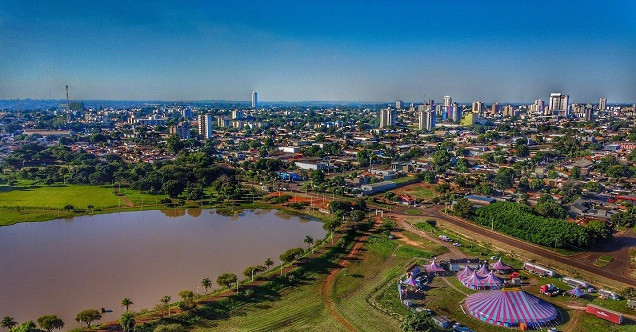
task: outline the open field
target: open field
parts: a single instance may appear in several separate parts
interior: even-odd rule
[[[418,183],[411,185],[395,190],[396,194],[405,194],[415,198],[424,199],[431,199],[437,195],[434,190],[434,186],[429,184]]]
[[[115,194],[112,188],[95,186],[68,185],[66,186],[36,187],[30,187],[14,188],[11,190],[2,190],[0,193],[0,206],[9,207],[28,207],[63,208],[68,204],[72,205],[76,208],[85,209],[90,205],[100,208],[115,207],[123,204],[122,200]]]

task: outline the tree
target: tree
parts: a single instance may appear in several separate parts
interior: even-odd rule
[[[243,275],[247,278],[251,278],[251,282],[255,281],[254,280],[254,274],[258,272],[258,268],[257,267],[249,266],[243,271]]]
[[[424,332],[431,331],[433,324],[431,319],[427,312],[413,312],[407,316],[402,322],[400,326],[403,332]]]
[[[512,187],[514,183],[514,177],[515,173],[514,169],[505,167],[504,168],[500,168],[495,177],[494,180],[495,185],[500,189],[506,189]]]
[[[42,332],[42,330],[38,329],[36,325],[33,321],[29,320],[29,321],[23,323],[18,326],[16,326],[9,330],[9,332]]]
[[[208,291],[208,290],[212,285],[211,279],[206,277],[201,281],[201,285],[205,290],[206,294]]]
[[[314,241],[313,237],[312,237],[308,235],[307,235],[304,240],[304,244],[305,242],[308,246],[308,250],[311,247],[314,242]]]
[[[610,238],[612,235],[612,230],[606,222],[594,220],[589,222],[587,226],[586,226],[594,236],[598,239],[602,240]]]
[[[351,219],[355,222],[359,222],[363,220],[364,220],[365,214],[365,212],[360,210],[355,210],[350,213]]]
[[[268,271],[270,268],[274,263],[272,259],[271,258],[267,258],[264,263],[267,267]]]
[[[168,315],[170,316],[170,307],[169,303],[171,300],[171,296],[163,296],[160,300],[160,302],[162,302],[164,307],[167,307],[168,311]],[[162,311],[162,315],[163,317],[163,313]]]
[[[172,134],[166,141],[168,150],[174,153],[178,153],[180,151],[184,148],[184,145],[180,138],[176,134]]]
[[[521,144],[516,147],[516,151],[515,153],[517,157],[525,157],[529,156],[530,152],[528,146],[524,144]]]
[[[0,323],[0,327],[10,329],[17,325],[17,323],[12,317],[8,316],[4,316],[1,322]]]
[[[135,320],[134,316],[131,312],[125,311],[122,315],[120,319],[120,324],[123,330],[123,331],[127,332],[130,331],[134,331],[136,323]]]
[[[279,256],[280,259],[285,263],[290,263],[299,258],[304,252],[305,251],[301,248],[293,248],[288,250]]]
[[[55,315],[46,315],[39,317],[37,320],[38,324],[42,329],[50,332],[54,329],[56,329],[61,330],[64,326],[65,325],[63,321]]]
[[[191,290],[183,290],[179,292],[179,296],[183,299],[182,300],[179,304],[179,308],[183,310],[188,310],[193,309],[196,305],[194,301],[195,295]]]
[[[473,210],[473,205],[469,200],[465,198],[460,198],[453,206],[453,210],[457,216],[459,216],[463,218],[468,218],[472,216]]]
[[[88,309],[81,312],[76,315],[76,320],[78,323],[81,322],[85,323],[89,329],[90,329],[92,321],[100,320],[102,317],[101,313],[98,310],[94,309]]]
[[[581,178],[581,168],[577,166],[576,166],[572,168],[570,172],[570,178],[577,180],[580,180]]]
[[[216,281],[217,284],[221,286],[225,286],[229,289],[231,289],[232,285],[238,281],[237,276],[234,274],[228,273],[224,273],[220,275],[219,275]]]
[[[165,182],[164,183],[161,190],[171,198],[176,198],[182,193],[184,188],[184,184],[180,181],[174,180],[169,180]]]
[[[123,300],[122,298],[121,305],[123,307],[125,307],[127,313],[129,310],[129,306],[133,304],[133,302],[128,298],[124,298]]]

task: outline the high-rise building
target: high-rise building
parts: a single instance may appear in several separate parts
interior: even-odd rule
[[[449,96],[445,96],[443,99],[443,106],[446,107],[450,107],[452,104],[452,98]]]
[[[244,115],[243,111],[237,109],[232,111],[232,119],[238,120],[243,119]]]
[[[477,101],[472,103],[472,109],[473,113],[475,113],[482,114],[483,110],[483,102],[479,101]]]
[[[217,126],[223,128],[225,128],[230,126],[230,119],[222,117],[219,117],[217,120]]]
[[[398,100],[400,101],[397,101],[395,105],[396,109],[399,109],[400,110],[404,108],[404,104],[402,100]]]
[[[599,105],[599,110],[604,110],[606,109],[607,99],[608,98],[602,97],[604,98],[600,98]]]
[[[461,120],[462,116],[462,110],[459,106],[457,102],[453,103],[452,108],[451,117],[450,117],[453,122],[458,122]]]
[[[431,131],[435,126],[436,119],[436,115],[434,111],[430,109],[426,109],[428,110],[423,110],[419,111],[418,127],[420,131],[421,130]]]
[[[589,121],[593,119],[594,117],[592,104],[588,104],[584,106],[583,113],[583,118],[587,121]]]
[[[504,108],[503,113],[504,117],[511,117],[515,116],[515,114],[514,109],[512,105],[506,105]]]
[[[382,109],[380,112],[380,128],[383,128],[396,125],[396,119],[397,115],[395,110],[391,108],[385,108],[387,109]]]
[[[214,118],[209,114],[202,114],[198,116],[198,131],[201,136],[205,139],[209,139],[212,138],[213,130],[212,132]]]
[[[499,104],[498,102],[494,102],[491,107],[491,113],[492,115],[496,115],[499,111]]]
[[[253,91],[251,97],[251,107],[253,108],[257,108],[258,104],[257,96],[257,92],[255,91]]]
[[[569,96],[561,93],[551,93],[550,97],[549,106],[550,112],[553,114],[557,113],[559,115],[564,116],[568,116],[569,112],[568,103]]]
[[[172,135],[176,135],[181,139],[189,139],[190,137],[190,126],[189,122],[184,122],[175,126],[171,126],[169,129],[169,133]]]

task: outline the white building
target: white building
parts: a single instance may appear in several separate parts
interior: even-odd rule
[[[419,111],[419,117],[418,126],[419,130],[423,130],[430,131],[435,127],[435,123],[436,117],[435,112],[429,109],[425,111]]]
[[[568,104],[569,96],[561,93],[551,93],[550,97],[549,106],[550,112],[554,113],[558,113],[559,115],[568,116]]]
[[[251,100],[251,107],[253,108],[257,108],[258,104],[257,96],[257,92],[256,91],[252,91]]]
[[[208,114],[198,115],[198,131],[201,136],[205,139],[209,139],[212,138],[212,133],[213,123],[214,119],[213,119],[212,115]]]

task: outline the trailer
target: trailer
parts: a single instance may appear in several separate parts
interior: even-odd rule
[[[600,318],[611,322],[617,324],[622,324],[624,318],[623,314],[618,312],[606,309],[602,307],[591,304],[586,305],[586,312],[594,315]]]
[[[556,277],[557,274],[556,271],[552,270],[536,264],[528,262],[524,262],[524,269],[525,269],[531,272],[544,276]]]
[[[615,300],[620,300],[620,299],[619,295],[614,292],[608,290],[602,289],[601,288],[598,292],[601,298]]]
[[[577,287],[581,288],[586,289],[590,288],[590,284],[588,282],[578,279],[567,277],[563,277],[562,280],[563,281],[567,284],[572,287]]]

